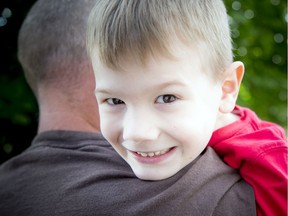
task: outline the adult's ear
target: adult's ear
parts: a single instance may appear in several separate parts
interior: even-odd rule
[[[237,61],[235,62],[234,62],[225,70],[224,77],[222,81],[222,94],[221,103],[219,109],[220,112],[224,114],[227,113],[232,112],[236,104],[236,102],[238,95],[241,83],[244,73],[244,65],[241,61]]]

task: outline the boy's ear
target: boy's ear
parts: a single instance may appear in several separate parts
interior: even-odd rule
[[[222,94],[221,103],[219,109],[220,112],[224,114],[227,113],[232,112],[235,106],[239,91],[241,82],[244,74],[244,65],[241,61],[236,61],[231,64],[228,68],[227,67],[224,74],[224,78],[222,81]]]

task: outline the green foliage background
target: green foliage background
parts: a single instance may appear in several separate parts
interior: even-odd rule
[[[241,0],[237,1],[229,0],[225,0],[226,6],[231,19],[231,28],[234,45],[235,60],[239,60],[244,62],[246,70],[238,100],[238,104],[252,108],[261,118],[267,120],[278,123],[287,129],[287,38],[287,2],[282,0],[269,0],[257,1]]]
[[[245,75],[240,92],[238,102],[239,105],[250,107],[263,119],[278,123],[287,129],[287,35],[287,2],[283,0],[264,0],[260,1],[242,0],[224,0],[230,17],[232,34],[234,42],[234,46],[235,60],[239,60],[244,62],[246,69]],[[17,37],[20,26],[27,12],[35,0],[1,0],[0,11],[0,125],[0,163],[20,153],[30,145],[33,138],[36,133],[37,127],[38,110],[36,101],[30,89],[26,84],[21,67],[17,60]]]

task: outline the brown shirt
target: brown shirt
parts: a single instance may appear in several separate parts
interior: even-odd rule
[[[39,134],[34,140],[30,148],[18,156],[4,163],[0,168],[0,216],[30,215],[35,216],[61,215],[70,216],[110,215],[141,216],[198,215],[234,215],[241,215],[245,216],[256,215],[254,196],[252,188],[240,178],[236,171],[225,165],[211,148],[207,148],[199,157],[175,175],[168,179],[160,181],[144,181],[136,178],[128,165],[112,148],[102,136],[97,134],[67,131],[50,131]]]

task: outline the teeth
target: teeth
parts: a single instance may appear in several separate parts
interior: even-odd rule
[[[147,153],[143,152],[135,152],[138,154],[144,157],[152,157],[162,155],[168,152],[169,150],[169,148],[164,150],[153,152],[145,152]]]
[[[154,157],[152,156],[156,155],[152,152],[148,153],[149,158],[150,157]]]

